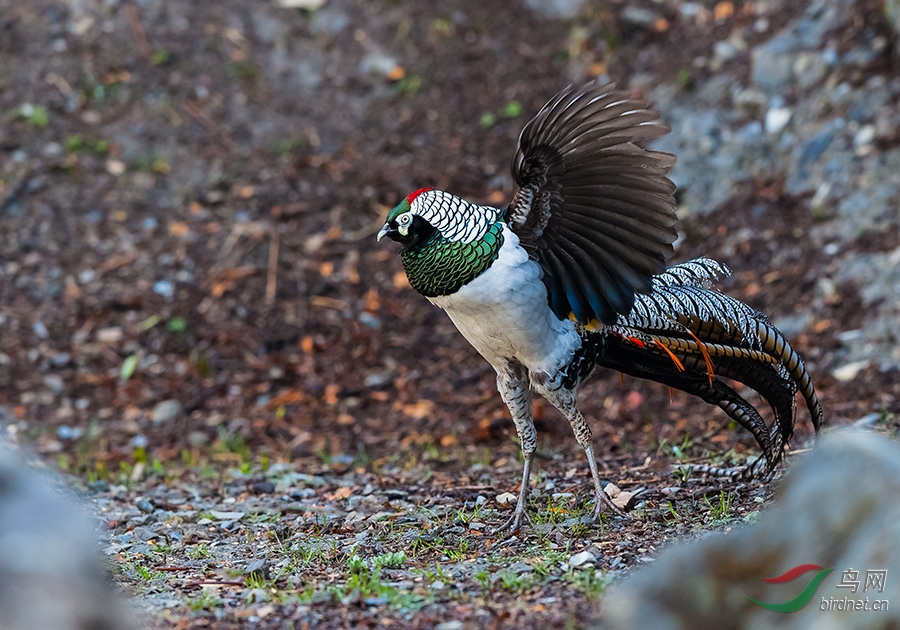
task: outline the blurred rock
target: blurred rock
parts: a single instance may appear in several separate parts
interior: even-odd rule
[[[848,603],[895,599],[900,589],[900,506],[892,497],[900,496],[900,444],[876,434],[846,430],[827,435],[808,457],[789,474],[775,507],[761,516],[758,524],[705,538],[702,542],[675,547],[659,556],[652,568],[638,571],[604,599],[602,628],[702,629],[727,627],[734,628],[808,628],[844,630],[900,627],[900,615],[895,604],[885,611],[836,610],[836,602]],[[809,563],[833,569],[819,585],[808,604],[795,613],[776,613],[748,601],[748,596],[767,603],[782,603],[797,597],[816,574],[809,572],[787,583],[768,584],[761,579],[777,577],[796,566]],[[864,588],[866,572],[887,571],[883,585]],[[837,585],[849,583],[844,571],[857,571],[860,584],[856,592]]]
[[[799,19],[792,22],[773,38],[753,51],[751,57],[752,63],[751,80],[756,86],[772,93],[784,93],[791,81],[803,79],[803,75],[814,71],[809,67],[816,64],[802,52],[821,47],[829,31],[838,27],[846,17],[853,0],[814,0]]]
[[[525,0],[525,6],[543,17],[554,19],[570,19],[576,16],[584,3],[584,0]]]
[[[885,0],[885,16],[894,32],[900,35],[900,0]],[[900,41],[895,46],[897,51],[900,52]]]
[[[99,562],[95,551],[97,544],[85,518],[57,492],[40,481],[39,472],[29,466],[4,443],[0,443],[0,627],[4,630],[37,630],[127,629],[136,627],[116,594]]]
[[[176,400],[165,400],[156,404],[153,409],[151,415],[152,421],[157,424],[173,420],[179,416],[182,412],[182,406],[180,402]]]

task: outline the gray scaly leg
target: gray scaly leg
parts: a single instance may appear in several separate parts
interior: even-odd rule
[[[527,514],[527,501],[533,454],[536,449],[536,432],[532,417],[532,396],[527,371],[521,364],[511,361],[506,367],[497,369],[497,386],[502,399],[509,409],[519,437],[524,460],[521,488],[513,516],[493,532],[498,533],[506,531],[511,532],[521,528],[523,520],[530,523],[530,519]]]
[[[585,451],[592,477],[596,502],[593,514],[595,520],[599,517],[604,505],[608,506],[612,511],[621,516],[626,516],[624,512],[614,505],[609,497],[603,490],[593,450],[591,430],[581,413],[577,408],[575,390],[562,387],[551,389],[538,384],[536,390],[565,416],[572,428],[577,441]]]

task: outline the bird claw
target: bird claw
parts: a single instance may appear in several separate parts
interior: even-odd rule
[[[502,524],[492,530],[492,535],[498,535],[506,533],[512,533],[523,528],[523,520],[529,527],[533,527],[533,523],[530,517],[527,513],[526,509],[520,509],[518,503],[512,516]]]
[[[595,493],[595,506],[593,512],[593,517],[594,521],[599,521],[600,517],[604,510],[604,506],[608,507],[616,515],[626,518],[630,518],[630,516],[613,503],[612,499],[607,495],[605,491],[598,488]]]

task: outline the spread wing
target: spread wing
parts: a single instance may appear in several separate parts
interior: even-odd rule
[[[526,251],[541,265],[551,308],[560,319],[572,316],[584,325],[596,320],[614,324],[618,315],[630,312],[636,292],[649,292],[651,276],[664,270],[666,258],[671,255],[676,235],[674,185],[666,176],[675,161],[674,155],[646,150],[639,144],[666,134],[670,129],[659,121],[659,113],[611,85],[592,84],[568,88],[552,99],[522,130],[513,162],[513,175],[519,187],[508,210],[507,219]]]

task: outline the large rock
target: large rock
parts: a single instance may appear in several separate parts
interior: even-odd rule
[[[85,517],[57,491],[52,489],[39,479],[39,473],[20,458],[5,444],[0,441],[0,629],[5,630],[126,630],[134,627],[124,605],[114,591],[98,559],[97,542]]]
[[[755,525],[742,527],[731,533],[714,535],[697,543],[680,545],[662,554],[655,563],[633,575],[604,599],[602,627],[644,630],[726,628],[761,629],[780,628],[855,629],[900,628],[900,490],[900,446],[886,437],[840,430],[825,437],[819,446],[789,476],[774,508],[764,513]],[[750,601],[748,596],[769,604],[785,603],[801,595],[806,586],[819,578],[820,571],[812,570],[791,581],[769,584],[761,579],[781,576],[791,569],[807,563],[834,570],[824,575],[806,605],[796,612],[773,612]],[[866,577],[877,580],[884,570],[884,583],[866,588]],[[888,602],[887,610],[872,611],[876,600]],[[838,586],[859,581],[858,589]]]

